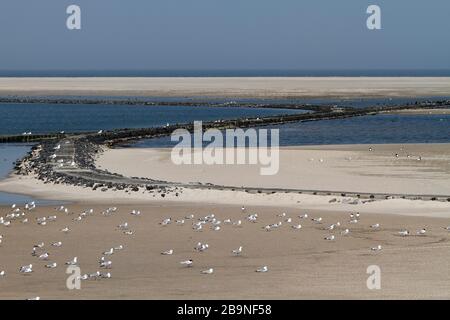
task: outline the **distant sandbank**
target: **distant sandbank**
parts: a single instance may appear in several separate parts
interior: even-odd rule
[[[53,95],[100,96],[144,96],[167,97],[215,97],[238,98],[338,98],[342,99],[351,98],[413,97],[428,96],[450,96],[450,77],[217,77],[205,78],[197,77],[193,78],[183,77],[170,78],[166,77],[144,78],[67,78],[60,78],[56,77],[48,78],[0,78],[0,95],[6,96],[13,95],[32,96]]]

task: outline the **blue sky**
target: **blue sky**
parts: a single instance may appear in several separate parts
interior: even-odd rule
[[[392,0],[388,1],[344,0],[97,0],[2,0],[0,4],[0,70],[145,70],[272,69],[450,69],[450,0]],[[69,31],[66,27],[66,6],[76,4],[82,8],[82,31]],[[366,28],[366,10],[369,4],[378,4],[382,10],[382,30],[370,31]]]

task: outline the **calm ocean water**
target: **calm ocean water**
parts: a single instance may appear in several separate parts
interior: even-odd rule
[[[252,117],[299,113],[306,111],[294,110],[266,109],[256,109],[237,107],[222,107],[218,108],[208,107],[161,106],[117,105],[86,105],[24,104],[0,104],[0,134],[20,134],[24,132],[42,133],[63,131],[70,132],[106,130],[121,128],[139,128],[165,125],[170,124],[191,122],[195,120],[211,121],[221,119],[231,119],[245,117]]]
[[[278,126],[281,146],[315,145],[326,144],[351,144],[402,143],[450,143],[450,115],[376,115],[334,120],[318,121],[314,121],[299,123],[292,123]],[[171,142],[169,136],[155,139],[137,141],[133,146],[138,147],[169,147],[174,146],[177,142]],[[266,127],[267,128],[276,128],[271,126]]]
[[[22,144],[0,144],[0,180],[8,176],[13,167],[13,163],[18,159],[23,157],[30,149],[30,145]],[[0,205],[8,205],[13,203],[22,204],[34,201],[38,204],[45,205],[50,205],[60,203],[62,202],[58,201],[38,200],[31,197],[12,193],[0,192]]]
[[[330,77],[334,76],[353,77],[360,77],[364,76],[377,77],[393,77],[402,76],[421,77],[428,76],[433,77],[446,76],[450,76],[450,70],[442,69],[438,70],[434,69],[409,69],[402,69],[398,70],[388,69],[364,70],[360,69],[348,70],[344,69],[316,70],[278,70],[274,69],[264,70],[260,69],[238,70],[233,70],[230,69],[226,70],[98,70],[94,71],[90,70],[39,70],[35,71],[25,70],[0,70],[0,77],[309,77]]]

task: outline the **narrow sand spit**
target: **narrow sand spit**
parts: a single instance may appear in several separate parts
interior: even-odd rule
[[[129,176],[147,177],[165,181],[188,183],[197,182],[239,187],[254,187],[355,192],[397,194],[438,195],[450,195],[450,144],[412,144],[394,145],[353,145],[290,147],[280,149],[279,173],[269,176],[260,175],[260,165],[175,165],[171,160],[171,149],[135,149],[129,148],[108,150],[101,155],[97,162],[99,168]]]

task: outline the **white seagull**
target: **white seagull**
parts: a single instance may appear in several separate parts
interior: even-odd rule
[[[264,273],[268,271],[268,267],[266,266],[262,266],[264,267],[261,267],[255,270],[257,271],[255,272]]]
[[[202,274],[211,274],[215,271],[214,270],[213,268],[211,268],[201,271]]]
[[[243,221],[239,220],[235,222],[233,222],[233,226],[237,227],[241,226],[242,222]]]
[[[57,263],[53,262],[55,263],[48,264],[44,266],[47,268],[51,268],[49,269],[56,268],[57,267]]]
[[[111,248],[107,251],[103,252],[104,255],[112,255],[114,252],[114,248]]]
[[[70,261],[68,261],[64,264],[69,265],[73,265],[71,266],[77,265],[77,257],[75,257]]]
[[[128,228],[128,223],[126,222],[123,223],[117,226],[119,230],[127,230]]]
[[[112,266],[112,261],[105,261],[101,263],[100,266],[102,268],[110,269]]]
[[[426,231],[426,229],[424,228],[422,229],[417,231],[417,234],[420,235],[425,235]]]
[[[167,218],[163,220],[160,224],[163,226],[165,226],[171,223],[171,218]]]
[[[140,214],[142,213],[138,210],[132,210],[130,214],[136,216],[142,215]]]
[[[27,274],[33,272],[32,268],[32,264],[28,265],[27,265],[20,267],[19,272],[22,273]]]
[[[241,245],[239,248],[232,250],[232,253],[236,256],[240,255],[242,252],[243,247]]]
[[[193,264],[193,260],[191,259],[183,261],[182,261],[179,263],[187,267],[191,267]]]
[[[46,253],[41,254],[38,258],[41,260],[48,260],[49,256],[49,255],[46,251]]]
[[[60,231],[67,234],[70,230],[68,227],[66,227],[60,230]]]
[[[166,251],[161,252],[162,255],[172,255],[174,251],[175,250],[171,249]]]
[[[310,219],[314,222],[317,223],[321,223],[322,219],[322,217],[319,217],[317,218]]]
[[[372,247],[371,250],[373,251],[379,251],[383,248],[381,247],[383,246],[379,245],[375,247]]]

